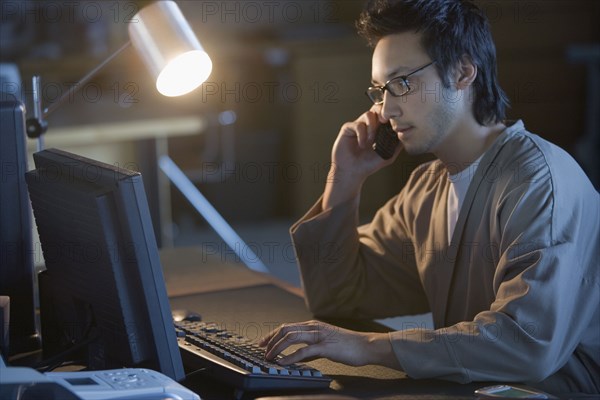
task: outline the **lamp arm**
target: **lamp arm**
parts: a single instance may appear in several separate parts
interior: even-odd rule
[[[88,81],[92,78],[103,68],[131,45],[131,41],[127,41],[122,47],[117,50],[101,63],[89,72],[74,85],[70,87],[68,91],[63,94],[58,100],[54,102],[48,107],[44,110],[43,115],[44,119],[46,117],[56,110],[66,100],[81,89]]]
[[[27,119],[27,135],[31,138],[37,138],[44,134],[47,129],[47,124],[44,119],[50,115],[68,99],[72,97],[76,93],[102,69],[116,57],[132,45],[129,39],[127,42],[97,66],[89,72],[74,85],[69,88],[61,97],[41,112],[41,97],[39,93],[39,77],[34,77],[34,107],[35,113],[34,117]]]

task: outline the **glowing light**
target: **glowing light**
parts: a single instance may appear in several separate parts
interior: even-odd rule
[[[199,50],[187,52],[178,56],[167,64],[160,73],[156,81],[156,87],[159,92],[164,95],[170,97],[180,96],[189,93],[195,89],[208,79],[212,70],[212,61],[206,52]]]
[[[202,84],[209,76],[212,70],[212,63],[208,55],[202,47],[191,27],[174,1],[157,1],[139,10],[128,27],[130,39],[134,47],[150,72],[156,80],[156,87],[160,94],[170,97],[181,96],[192,91]]]

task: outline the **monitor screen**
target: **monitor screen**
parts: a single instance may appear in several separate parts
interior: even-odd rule
[[[126,367],[143,367],[157,370],[176,380],[183,379],[184,373],[174,327],[141,174],[54,149],[34,153],[35,169],[25,174],[45,262],[46,270],[40,277],[40,297],[44,356],[48,353],[65,353],[69,347],[85,345],[85,361],[91,369],[104,369]]]

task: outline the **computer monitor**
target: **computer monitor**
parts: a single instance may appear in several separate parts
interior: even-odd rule
[[[47,270],[40,277],[40,295],[44,356],[50,347],[54,353],[68,351],[68,347],[85,345],[87,356],[86,362],[91,369],[103,369],[125,367],[144,367],[159,371],[176,380],[184,379],[184,373],[146,197],[141,174],[54,149],[49,149],[34,154],[35,169],[25,174]]]
[[[0,321],[0,353],[6,357],[39,349],[39,339],[35,315],[34,261],[32,247],[32,232],[31,213],[25,180],[27,166],[25,124],[25,107],[14,94],[0,90],[0,296],[8,296],[10,300],[9,330],[8,335],[4,335],[3,321]],[[7,69],[6,64],[0,64],[0,82],[2,90],[17,79],[4,76]]]

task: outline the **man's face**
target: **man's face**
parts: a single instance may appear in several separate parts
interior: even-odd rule
[[[395,97],[386,90],[383,104],[379,106],[379,113],[383,119],[390,121],[406,151],[412,155],[434,152],[455,127],[465,110],[463,97],[465,92],[456,90],[453,84],[450,88],[444,88],[434,64],[412,75],[408,79],[412,92],[400,97]],[[372,79],[374,85],[382,86],[390,79],[406,75],[433,61],[425,51],[420,42],[420,34],[408,32],[383,37],[376,45],[372,60]]]

